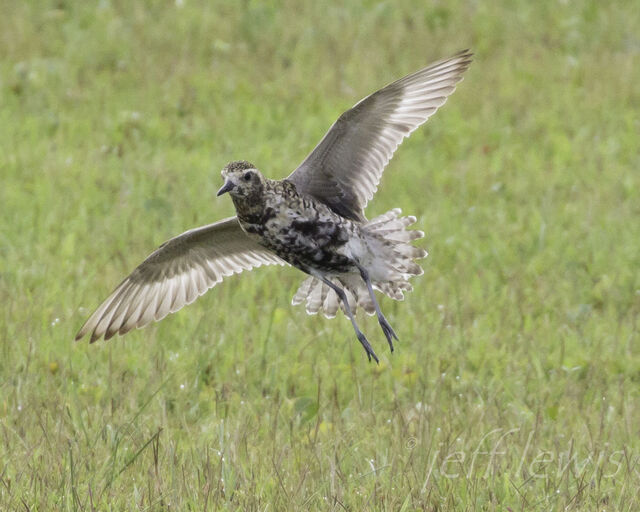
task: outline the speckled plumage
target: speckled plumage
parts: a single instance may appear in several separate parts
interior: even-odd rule
[[[348,317],[369,359],[379,360],[357,323],[354,314],[358,306],[370,314],[375,313],[392,352],[395,333],[382,313],[374,293],[374,288],[396,300],[402,300],[404,292],[412,289],[408,279],[423,272],[415,260],[426,256],[426,251],[410,243],[424,235],[419,231],[406,229],[415,221],[414,217],[401,217],[398,208],[370,220],[365,217],[364,209],[377,189],[383,170],[401,141],[433,114],[454,90],[471,61],[471,53],[465,50],[394,82],[365,98],[341,115],[317,146],[291,175],[280,181],[266,179],[254,165],[246,161],[231,162],[221,171],[225,182],[217,194],[230,193],[238,216],[186,232],[164,243],[134,270],[112,293],[88,319],[77,334],[76,340],[90,333],[92,342],[103,336],[107,339],[158,320],[190,303],[227,276],[263,265],[288,263],[309,275],[293,297],[292,304],[306,303],[307,313],[334,317],[339,307]]]
[[[311,282],[303,284],[294,298],[293,304],[307,300],[307,312],[314,313],[321,311],[328,317],[334,316],[339,306],[351,320],[357,335],[369,357],[378,360],[368,341],[357,325],[353,313],[359,305],[370,314],[376,313],[392,351],[395,333],[382,313],[373,292],[374,287],[395,299],[401,299],[403,291],[410,289],[408,278],[423,271],[412,259],[425,257],[427,252],[408,243],[424,235],[419,231],[406,231],[406,227],[416,220],[411,217],[399,218],[400,211],[396,209],[369,222],[348,219],[337,213],[325,203],[298,189],[289,179],[278,181],[267,179],[248,161],[231,162],[222,172],[225,182],[218,195],[229,192],[236,208],[239,224],[249,238],[290,264],[311,276]]]
[[[344,273],[355,270],[348,258],[339,252],[350,239],[359,234],[358,227],[351,221],[336,214],[325,205],[315,200],[311,196],[298,194],[294,185],[286,180],[280,181],[266,180],[263,195],[260,199],[258,209],[245,213],[241,200],[234,199],[239,221],[243,229],[261,245],[267,248],[292,265],[308,273],[315,269],[324,272]]]

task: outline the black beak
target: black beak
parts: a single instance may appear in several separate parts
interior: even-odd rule
[[[235,184],[229,180],[227,180],[223,186],[219,189],[216,195],[219,196],[230,191],[231,190],[235,187]]]

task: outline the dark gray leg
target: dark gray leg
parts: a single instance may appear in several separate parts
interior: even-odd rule
[[[395,332],[386,319],[381,310],[374,293],[368,273],[364,267],[357,265],[362,278],[366,285],[370,296],[373,302],[379,323],[387,339],[391,352],[393,352],[394,348],[392,338],[399,339]]]
[[[339,287],[326,278],[321,276],[316,276],[324,282],[324,283],[335,291],[344,305],[348,316],[352,324],[358,339],[364,348],[370,362],[372,358],[378,363],[379,363],[378,357],[376,355],[367,339],[358,326],[351,310],[344,290]]]

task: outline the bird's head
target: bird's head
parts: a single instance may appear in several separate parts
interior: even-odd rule
[[[249,199],[260,195],[264,187],[264,178],[254,165],[246,161],[235,161],[226,165],[221,172],[222,176],[225,181],[224,185],[217,191],[217,197],[227,192],[235,199]]]

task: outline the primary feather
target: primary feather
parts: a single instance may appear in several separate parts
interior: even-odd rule
[[[103,336],[108,339],[117,333],[122,335],[133,329],[142,327],[153,321],[157,321],[191,303],[198,297],[230,275],[264,265],[278,264],[283,265],[284,261],[249,238],[242,229],[236,217],[232,217],[213,224],[190,230],[164,243],[146,259],[124,280],[89,318],[78,332],[76,339],[80,339],[91,332],[91,343]]]
[[[403,139],[428,120],[454,91],[471,61],[472,54],[467,49],[450,58],[442,60],[392,83],[362,100],[340,116],[317,146],[288,178],[298,189],[315,197],[343,216],[355,220],[364,221],[364,209],[376,191],[384,169]]]

